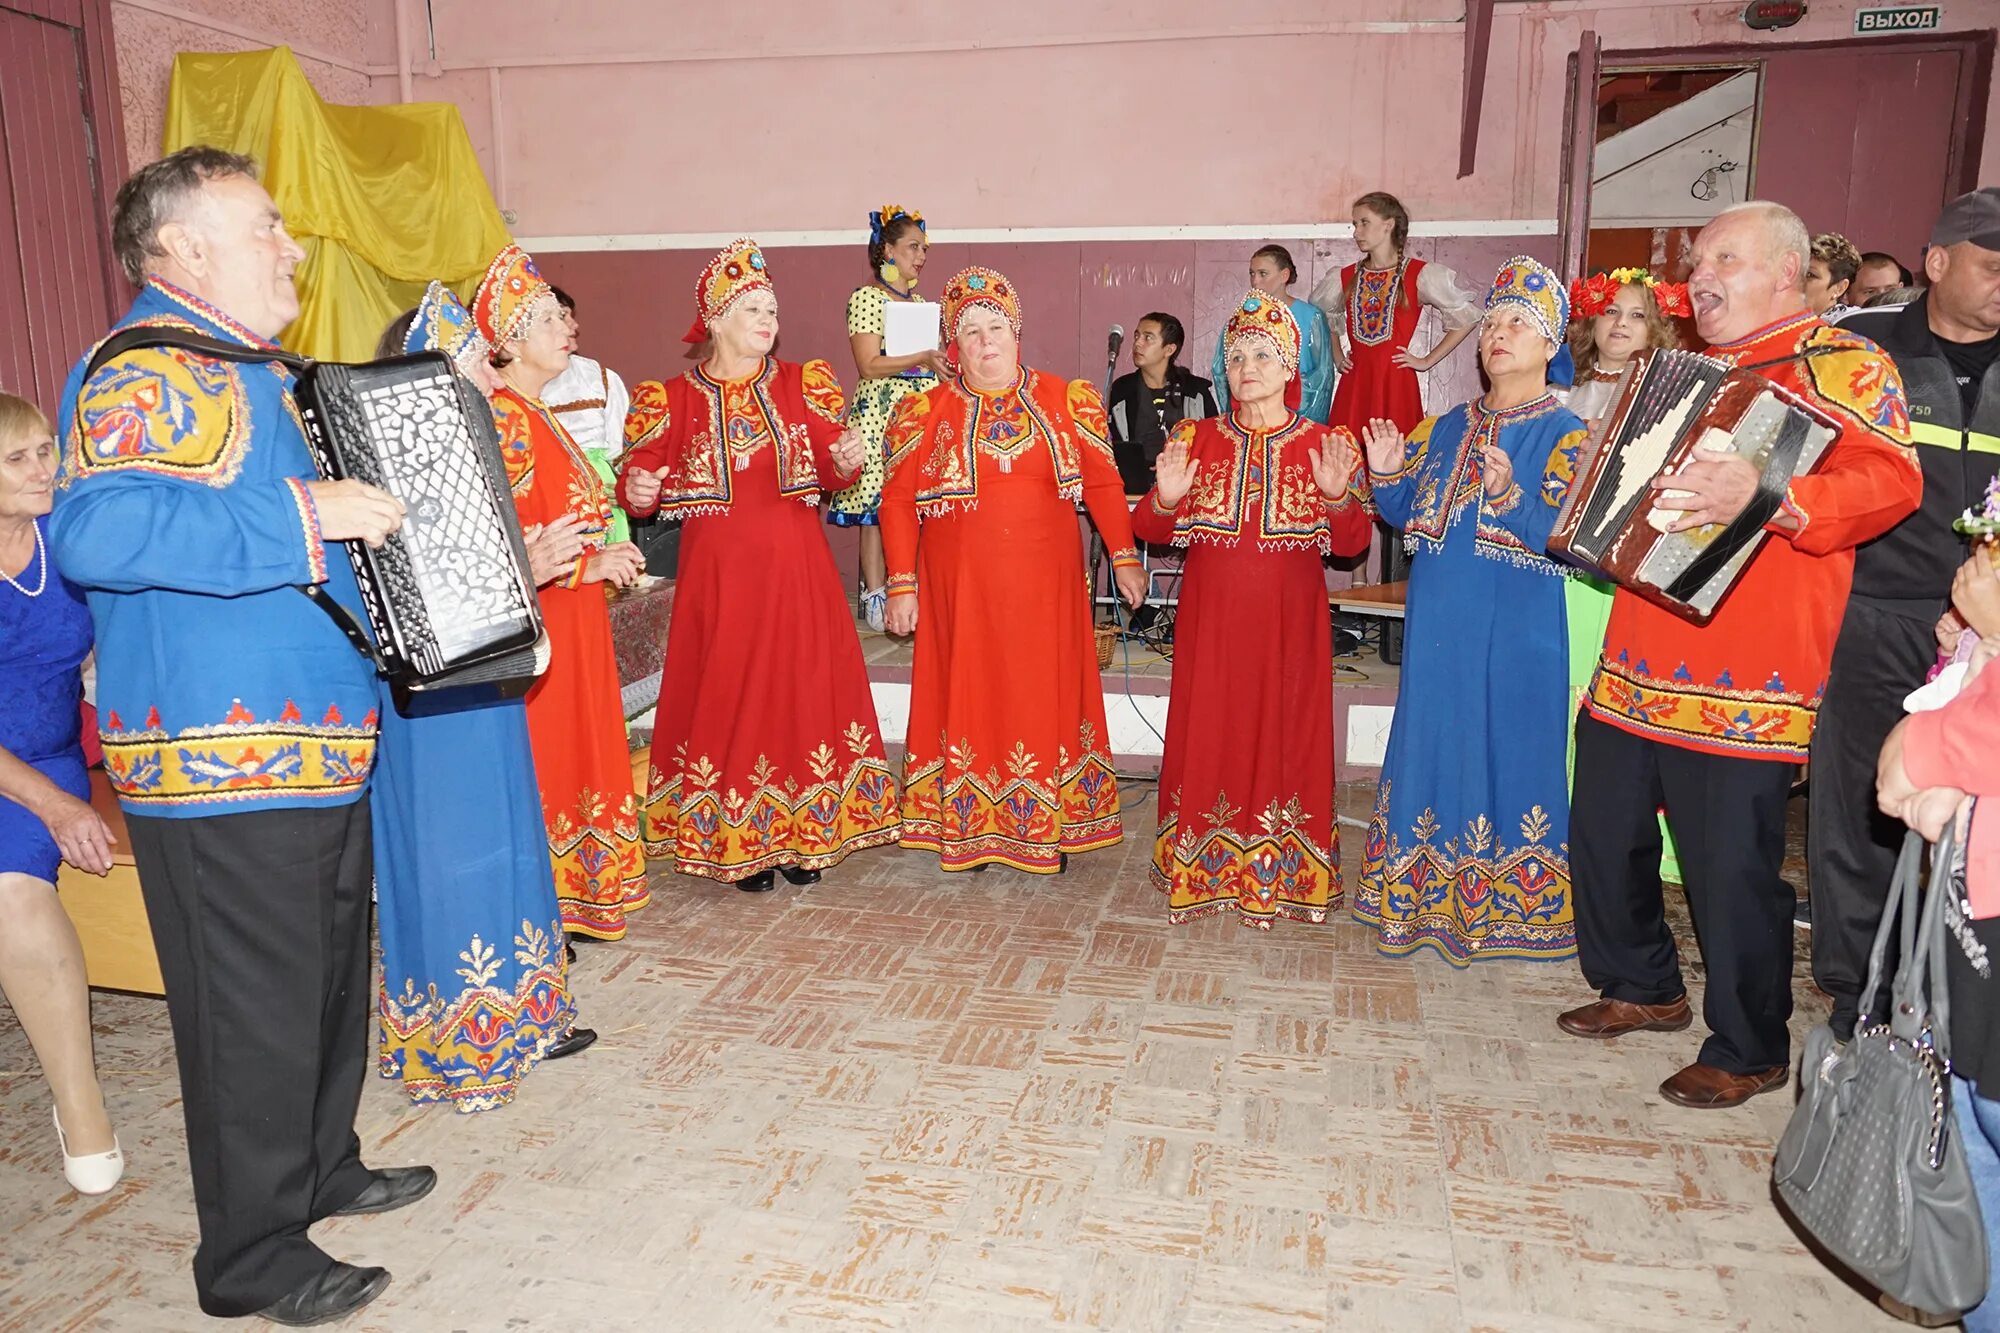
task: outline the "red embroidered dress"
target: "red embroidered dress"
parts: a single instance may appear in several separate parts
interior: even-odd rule
[[[1783,508],[1800,523],[1796,533],[1774,527],[1706,626],[1695,625],[1620,588],[1615,596],[1601,661],[1584,707],[1610,725],[1674,745],[1720,755],[1801,762],[1805,759],[1835,640],[1850,589],[1855,546],[1885,531],[1918,507],[1922,477],[1910,443],[1908,408],[1899,376],[1890,360],[1867,340],[1802,311],[1739,342],[1711,347],[1709,353],[1740,365],[1756,365],[1820,347],[1834,351],[1760,372],[1834,414],[1845,427],[1814,473],[1796,479],[1788,489]]]
[[[959,377],[899,402],[885,436],[891,467],[880,510],[891,596],[916,591],[919,606],[905,763],[902,845],[937,851],[947,871],[995,862],[1038,873],[1055,873],[1062,854],[1111,846],[1122,836],[1075,504],[1081,499],[1117,564],[1137,564],[1123,488],[1106,436],[1105,413],[1096,387],[1023,369],[1013,387],[988,394]]]
[[[1169,921],[1177,923],[1220,911],[1237,911],[1242,925],[1268,928],[1275,917],[1321,923],[1342,896],[1335,804],[1331,633],[1322,556],[1365,551],[1373,529],[1358,488],[1330,507],[1311,478],[1308,449],[1331,449],[1335,433],[1295,414],[1275,430],[1249,430],[1232,417],[1180,422],[1172,438],[1189,444],[1196,469],[1193,485],[1174,512],[1163,512],[1151,493],[1134,510],[1135,535],[1148,542],[1173,544],[1187,550],[1175,637],[1175,659],[1151,877],[1168,898]]]
[[[654,380],[637,386],[628,423],[627,473],[667,469],[657,510],[684,520],[676,593],[652,749],[645,816],[647,855],[671,858],[679,872],[732,882],[777,866],[824,869],[853,851],[896,841],[899,823],[895,785],[879,736],[864,659],[816,509],[822,492],[845,482],[827,451],[844,430],[841,388],[824,360],[797,365],[767,358],[756,375],[722,383],[698,367],[664,385]]]
[[[542,587],[538,595],[550,646],[549,666],[527,695],[528,723],[563,926],[567,932],[599,939],[623,938],[626,914],[646,906],[648,895],[604,583],[582,583],[583,560],[570,581]],[[612,501],[585,457],[541,404],[503,387],[491,400],[507,470],[523,526],[545,524],[568,512],[580,516],[591,551],[603,546]]]
[[[1418,372],[1393,363],[1394,353],[1407,349],[1417,332],[1423,311],[1416,284],[1426,263],[1419,259],[1406,259],[1390,270],[1374,270],[1359,264],[1347,265],[1342,274],[1351,365],[1339,378],[1329,424],[1345,427],[1359,436],[1371,418],[1391,419],[1406,436],[1424,416]]]

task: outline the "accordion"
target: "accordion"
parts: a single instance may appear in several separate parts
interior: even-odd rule
[[[1693,622],[1706,623],[1765,539],[1764,525],[1776,511],[1791,480],[1812,470],[1841,431],[1836,419],[1759,374],[1698,353],[1652,348],[1637,355],[1617,383],[1610,405],[1580,451],[1572,483],[1547,546],[1551,555],[1606,578]],[[1697,447],[1729,448],[1755,465],[1761,474],[1758,492],[1738,519],[1675,533],[1665,530],[1679,515],[1652,507],[1657,494],[1649,482],[1682,469]]]
[[[516,685],[537,675],[543,621],[489,405],[441,353],[427,352],[356,365],[309,361],[299,371],[294,393],[321,476],[362,481],[392,494],[407,506],[403,526],[379,548],[346,542],[384,673],[399,690],[415,692],[472,684]]]
[[[380,549],[346,541],[373,639],[346,609],[316,586],[302,587],[402,695],[462,685],[492,685],[520,693],[546,665],[546,644],[535,587],[489,405],[441,353],[423,353],[354,365],[314,361],[280,349],[247,347],[183,329],[139,325],[114,333],[94,353],[83,378],[134,347],[180,347],[217,360],[284,364],[298,376],[293,393],[318,470],[327,480],[356,479],[388,492],[406,505],[405,523]]]

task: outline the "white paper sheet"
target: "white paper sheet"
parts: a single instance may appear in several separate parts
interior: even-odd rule
[[[938,349],[941,326],[940,307],[936,303],[888,301],[884,303],[884,337],[882,355],[895,357]]]

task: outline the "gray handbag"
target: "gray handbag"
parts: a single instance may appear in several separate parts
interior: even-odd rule
[[[1834,1256],[1883,1292],[1921,1311],[1955,1315],[1978,1305],[1988,1289],[1988,1259],[1984,1225],[1952,1111],[1949,1059],[1949,1008],[1944,964],[1946,897],[1952,893],[1953,832],[1949,828],[1934,849],[1929,893],[1920,893],[1923,839],[1908,833],[1875,942],[1854,1039],[1842,1049],[1826,1024],[1808,1036],[1803,1057],[1800,1101],[1778,1146],[1773,1172],[1777,1193],[1800,1227]],[[1886,1026],[1872,1020],[1891,937],[1900,937],[1900,966],[1891,992],[1892,1016]]]

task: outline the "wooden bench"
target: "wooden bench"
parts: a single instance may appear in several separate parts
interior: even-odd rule
[[[85,957],[88,984],[93,987],[164,996],[164,986],[123,815],[102,769],[90,771],[91,803],[111,832],[114,868],[102,878],[64,864],[57,882],[59,898],[77,931]],[[648,753],[644,748],[631,754],[633,784],[642,803],[646,792]]]
[[[163,996],[164,988],[124,818],[102,769],[90,771],[91,803],[111,832],[113,869],[102,878],[65,865],[60,869],[57,886],[60,900],[74,924],[84,952],[89,986]]]
[[[1377,585],[1368,585],[1331,590],[1327,597],[1331,606],[1357,614],[1396,619],[1404,619],[1407,590],[1407,580]]]

